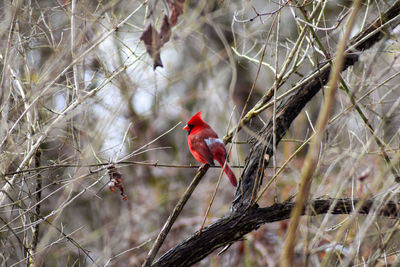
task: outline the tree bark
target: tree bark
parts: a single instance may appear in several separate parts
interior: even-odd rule
[[[151,266],[189,266],[201,260],[212,251],[230,244],[243,238],[243,236],[252,231],[257,229],[264,224],[289,219],[292,210],[295,205],[295,202],[278,203],[266,208],[251,208],[242,213],[236,213],[220,219],[203,230],[200,236],[196,232],[186,240],[166,253],[156,262]],[[364,201],[348,199],[340,199],[336,201],[333,199],[320,199],[312,201],[308,206],[309,208],[308,215],[313,216],[328,213],[329,210],[331,214],[349,214],[359,205],[357,212],[361,214],[368,214],[371,212],[375,212],[380,203],[369,200]],[[388,202],[378,209],[378,214],[382,216],[392,217],[394,218],[398,216],[400,212],[400,207],[393,202]]]

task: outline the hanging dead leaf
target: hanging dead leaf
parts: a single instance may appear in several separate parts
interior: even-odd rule
[[[153,61],[153,69],[155,70],[158,66],[163,67],[160,54],[161,52],[161,47],[170,40],[171,34],[171,27],[177,24],[178,18],[183,12],[183,5],[186,0],[167,0],[168,5],[170,13],[170,18],[166,14],[163,18],[162,24],[159,32],[150,24],[142,34],[140,38],[144,43],[146,48],[147,53],[152,57]]]
[[[157,30],[153,29],[152,25],[150,24],[147,28],[142,34],[140,38],[144,43],[146,48],[147,53],[152,57],[153,61],[153,69],[156,69],[157,65],[158,66],[164,67],[163,66],[160,56],[160,49],[163,44],[161,40],[160,35],[157,31]]]
[[[170,19],[169,21],[172,27],[173,26],[177,24],[178,18],[182,13],[183,15],[183,5],[185,1],[186,0],[167,0],[168,5],[170,13]]]
[[[163,19],[163,22],[161,28],[160,35],[160,40],[162,43],[162,45],[169,41],[171,34],[171,29],[170,24],[168,20],[168,17],[165,15]]]

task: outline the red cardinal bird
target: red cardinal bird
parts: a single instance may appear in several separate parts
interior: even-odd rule
[[[211,127],[206,123],[202,120],[201,115],[202,111],[200,111],[191,118],[183,129],[188,131],[188,142],[189,148],[193,156],[201,163],[207,163],[214,166],[214,160],[216,160],[222,168],[224,166],[227,155],[225,147],[222,141]],[[224,170],[230,181],[233,186],[237,187],[237,181],[235,175],[232,171],[230,167],[227,162]]]

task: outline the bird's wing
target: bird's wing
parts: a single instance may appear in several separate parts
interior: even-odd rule
[[[221,156],[225,159],[227,155],[226,150],[224,144],[222,140],[218,138],[212,138],[212,137],[204,140],[210,150],[212,155],[213,155],[213,158],[216,158]]]
[[[213,155],[212,152],[206,142],[204,138],[200,136],[193,136],[190,141],[190,145],[191,151],[193,155],[199,162],[204,163],[209,163],[210,165],[214,165]]]

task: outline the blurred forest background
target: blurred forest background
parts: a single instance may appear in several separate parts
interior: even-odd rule
[[[192,115],[202,110],[204,119],[214,128],[221,138],[236,127],[243,110],[246,115],[270,88],[276,88],[278,101],[302,79],[333,55],[342,36],[352,1],[175,1],[183,4],[183,12],[170,30],[170,39],[161,46],[162,67],[153,68],[153,59],[140,38],[150,23],[159,31],[164,15],[172,16],[171,1],[94,0],[7,0],[0,2],[0,79],[0,266],[135,266],[144,261],[152,243],[175,205],[193,178],[199,165],[188,151],[186,132],[181,129]],[[382,41],[360,55],[360,61],[341,74],[349,88],[351,98],[340,85],[326,133],[321,143],[319,159],[314,176],[310,198],[367,198],[397,200],[399,188],[392,174],[398,167],[399,158],[400,94],[399,27],[388,33]],[[316,266],[322,264],[327,251],[336,251],[336,263],[362,264],[370,262],[380,265],[395,263],[400,247],[396,220],[361,215],[348,223],[349,215],[330,215],[302,218],[295,250],[296,262]],[[265,225],[234,244],[219,257],[216,251],[197,266],[277,266],[288,225],[287,220]],[[211,168],[194,192],[160,250],[159,256],[199,229],[217,182],[220,168]],[[312,134],[323,98],[321,91],[298,116],[277,148],[275,157],[265,172],[264,185],[280,167]],[[258,202],[261,207],[283,201],[296,193],[307,148],[303,148],[285,167]],[[273,115],[274,105],[264,105],[233,139],[230,163],[239,177],[250,147],[247,142]],[[397,1],[363,1],[351,38]],[[224,176],[207,220],[208,225],[228,212],[235,190]],[[351,97],[355,98],[381,143],[380,147],[352,104]],[[110,195],[110,169],[113,165],[122,178],[123,197],[116,182]],[[382,150],[390,157],[392,167],[383,159]],[[340,248],[335,244],[337,235],[341,237]]]

